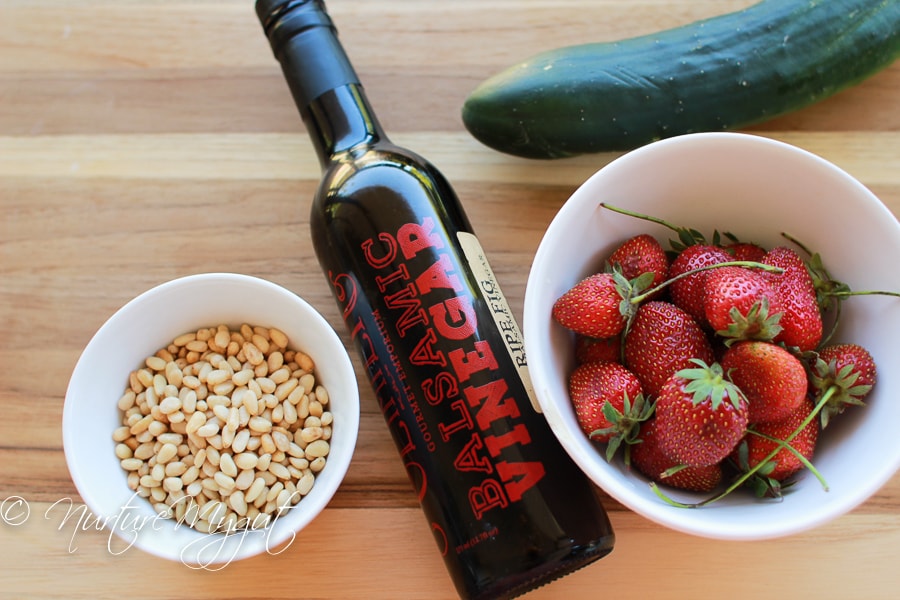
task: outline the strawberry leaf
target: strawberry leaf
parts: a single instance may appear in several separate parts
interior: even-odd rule
[[[742,391],[732,382],[725,378],[723,370],[719,362],[708,365],[700,359],[690,359],[699,367],[681,369],[675,375],[686,382],[684,389],[685,394],[692,396],[692,401],[695,406],[708,400],[713,410],[717,410],[726,397],[736,409],[740,408],[741,401],[745,399]]]
[[[736,307],[732,307],[729,313],[731,320],[727,328],[716,332],[720,336],[724,338],[726,346],[730,346],[740,340],[758,340],[769,341],[775,338],[784,328],[779,323],[783,314],[779,312],[770,315],[768,298],[763,296],[760,300],[754,303],[745,317]]]

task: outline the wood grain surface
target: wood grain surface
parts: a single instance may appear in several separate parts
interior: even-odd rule
[[[135,549],[114,556],[107,531],[77,531],[52,505],[62,499],[80,500],[65,465],[61,433],[63,399],[70,374],[81,351],[106,318],[133,296],[174,277],[208,271],[233,271],[267,278],[304,296],[328,318],[349,343],[313,253],[308,231],[308,205],[319,175],[317,161],[249,0],[0,0],[0,415],[0,598],[368,599],[379,598],[451,599],[456,597],[367,383],[360,378],[362,417],[358,446],[346,480],[325,512],[279,555],[261,555],[213,573],[158,559]],[[332,0],[328,6],[384,126],[395,141],[428,156],[452,180],[514,310],[520,317],[528,268],[543,232],[564,201],[585,178],[618,155],[602,154],[546,163],[504,156],[481,146],[466,133],[459,117],[462,101],[479,80],[538,51],[572,43],[619,38],[658,30],[748,6],[749,0]],[[900,477],[896,477],[857,510],[809,533],[767,542],[735,543],[693,538],[657,526],[602,495],[619,539],[612,556],[529,595],[533,598],[751,598],[773,589],[787,597],[894,599],[900,584]],[[836,163],[866,184],[896,215],[900,209],[900,63],[820,104],[750,129],[755,133],[799,145]],[[24,506],[31,510],[25,522],[16,521]]]

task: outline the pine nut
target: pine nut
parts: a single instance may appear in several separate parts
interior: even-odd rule
[[[251,418],[248,425],[251,431],[262,433],[266,433],[270,431],[272,427],[272,423],[263,417],[256,416]]]
[[[234,479],[230,476],[226,474],[221,471],[215,472],[214,479],[220,489],[229,491],[235,489],[235,483]]]
[[[264,360],[263,354],[259,348],[251,342],[245,342],[242,346],[242,351],[250,364],[255,366],[261,364]]]
[[[280,479],[284,479],[286,480],[290,478],[290,474],[287,468],[283,465],[279,463],[273,462],[269,465],[268,470]]]
[[[263,394],[271,394],[275,391],[277,386],[273,380],[267,377],[258,377],[256,380]]]
[[[260,436],[260,449],[265,453],[271,454],[277,451],[277,448],[271,435],[267,433]]]
[[[153,487],[157,487],[161,486],[161,480],[154,479],[150,474],[140,477],[140,485],[148,489],[148,490]]]
[[[256,394],[249,390],[241,396],[242,402],[242,406],[246,408],[247,411],[250,415],[255,416],[259,414],[259,405],[258,400]]]
[[[222,429],[220,436],[222,447],[221,449],[230,448],[233,442],[235,435],[235,429],[230,428],[226,424],[226,427]]]
[[[295,357],[295,360],[301,369],[307,372],[312,372],[314,369],[314,363],[311,357],[307,354],[298,352]]]
[[[229,504],[237,513],[237,514],[242,516],[246,515],[248,508],[243,492],[237,490],[229,496]]]
[[[298,482],[297,487],[297,492],[302,496],[307,495],[311,490],[313,486],[315,478],[313,472],[308,472],[302,476]]]
[[[150,424],[154,419],[151,415],[147,415],[134,423],[130,428],[130,433],[133,435],[146,431]]]
[[[235,479],[235,488],[241,490],[245,490],[250,487],[253,482],[255,478],[256,474],[255,470],[251,469],[247,469],[241,471]]]
[[[285,400],[288,396],[299,384],[299,380],[294,378],[290,378],[277,386],[273,393],[278,400],[281,401]],[[275,379],[270,379],[274,383]]]
[[[287,348],[289,342],[287,337],[284,333],[279,330],[274,328],[270,328],[268,333],[271,341],[279,348],[283,349]]]
[[[309,404],[309,414],[313,416],[320,417],[324,412],[324,408],[322,404],[317,400],[311,400]]]
[[[145,462],[137,458],[125,458],[120,461],[122,468],[127,471],[138,471]]]
[[[118,409],[124,412],[131,408],[135,405],[136,395],[134,391],[129,389],[123,395],[118,402]]]
[[[308,427],[301,430],[301,437],[305,442],[310,443],[317,440],[322,439],[323,435],[323,429],[320,427]]]
[[[242,369],[234,373],[232,377],[232,382],[237,386],[246,386],[254,376],[254,373],[252,369]]]
[[[214,338],[216,346],[223,349],[227,348],[231,340],[231,335],[227,328],[218,330]]]
[[[233,478],[237,476],[238,472],[238,469],[230,454],[222,453],[220,460],[219,467],[223,473]]]
[[[250,452],[245,452],[239,454],[234,457],[234,464],[241,469],[255,469],[259,460],[257,454]]]
[[[196,332],[189,332],[191,333],[186,333],[175,338],[172,344],[177,347],[184,347],[190,342],[196,339]]]
[[[209,349],[207,342],[199,339],[188,342],[184,347],[190,352],[197,352],[201,354]]]
[[[187,465],[183,462],[179,461],[173,461],[165,464],[165,475],[168,477],[179,477],[186,473],[188,469]]]
[[[328,442],[322,439],[311,442],[306,449],[306,454],[307,458],[315,458],[327,456],[330,450],[330,446]]]
[[[274,443],[275,447],[278,451],[285,452],[289,449],[291,440],[285,432],[281,430],[273,430],[271,437]]]
[[[242,429],[236,433],[235,437],[231,445],[232,450],[235,452],[241,453],[245,450],[250,439],[250,431],[247,429]]]
[[[145,361],[146,366],[150,369],[154,371],[164,371],[166,367],[166,361],[160,357],[153,355],[155,356],[148,357]]]
[[[182,400],[176,396],[168,396],[162,400],[159,405],[159,408],[162,413],[166,415],[170,415],[182,409]]]
[[[176,363],[172,362],[168,362],[165,366],[165,375],[168,383],[179,388],[183,385],[183,373]]]
[[[275,351],[268,355],[266,362],[268,371],[271,375],[269,376],[278,383],[282,382],[289,378],[291,373],[290,369],[284,367],[284,359],[283,354],[279,351]],[[279,378],[282,381],[278,381]]]
[[[149,460],[155,453],[155,446],[152,442],[148,442],[138,445],[133,451],[133,456],[143,461]]]
[[[218,450],[212,447],[208,447],[206,454],[206,462],[215,467],[219,466],[221,456]]]
[[[160,449],[157,455],[157,462],[164,464],[170,461],[177,456],[177,446],[170,444],[164,444]]]
[[[205,413],[199,411],[194,413],[188,421],[186,428],[186,432],[189,434],[197,432],[200,428],[206,424],[207,419]]]
[[[167,491],[171,492],[181,490],[183,487],[183,483],[180,477],[166,477],[163,481],[163,486]]]
[[[197,434],[203,437],[208,438],[217,434],[219,430],[219,426],[217,422],[208,422],[197,430]]]
[[[260,477],[257,477],[250,486],[245,493],[245,500],[248,502],[254,502],[265,489],[266,488],[266,484],[264,479]]]

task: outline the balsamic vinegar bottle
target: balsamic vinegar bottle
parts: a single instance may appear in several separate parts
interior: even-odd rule
[[[317,257],[340,308],[444,561],[461,598],[512,598],[597,560],[613,550],[614,534],[593,486],[560,447],[542,416],[533,409],[521,335],[459,202],[446,180],[424,159],[391,143],[380,127],[321,0],[257,0],[256,10],[321,162],[324,175],[311,208],[311,231]]]

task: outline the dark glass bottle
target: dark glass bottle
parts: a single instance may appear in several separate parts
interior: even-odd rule
[[[315,250],[363,362],[386,421],[459,595],[464,598],[507,598],[517,596],[601,558],[612,550],[615,536],[593,486],[559,445],[542,416],[532,406],[521,335],[457,198],[445,178],[424,159],[391,143],[379,126],[321,0],[257,0],[256,9],[322,164],[323,178],[311,208],[311,229]]]

